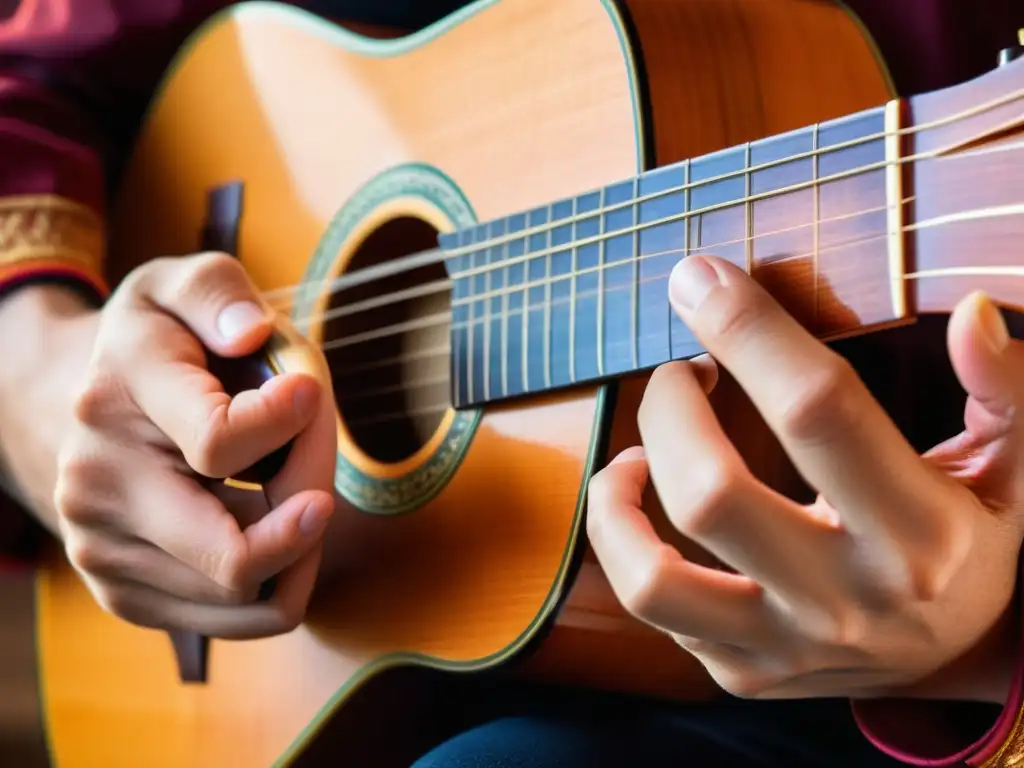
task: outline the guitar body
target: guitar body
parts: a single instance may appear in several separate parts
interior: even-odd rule
[[[834,3],[813,1],[707,0],[485,0],[408,39],[370,40],[288,7],[260,3],[236,7],[212,20],[182,52],[152,106],[124,180],[112,225],[114,278],[152,256],[194,253],[212,216],[237,235],[237,254],[252,277],[317,342],[360,334],[365,318],[336,309],[445,277],[440,263],[424,269],[410,285],[356,286],[333,297],[327,284],[341,274],[434,247],[437,234],[631,176],[642,169],[881,104],[891,95],[882,67],[857,23]],[[447,297],[423,294],[399,306],[378,306],[403,333],[326,351],[336,378],[339,413],[338,488],[344,535],[328,544],[338,577],[320,588],[304,625],[286,636],[244,643],[211,642],[206,682],[182,684],[167,635],[133,627],[101,611],[65,561],[55,556],[38,578],[38,634],[45,713],[52,756],[58,766],[262,766],[296,760],[335,713],[359,706],[388,669],[418,666],[465,673],[506,666],[539,679],[688,699],[714,695],[715,687],[692,658],[621,610],[586,545],[583,517],[586,482],[611,451],[638,442],[635,425],[643,378],[465,413],[433,407],[447,392],[447,359],[428,354],[447,342],[447,329],[423,320],[447,311]],[[345,734],[333,765],[369,766],[411,725],[395,699],[371,725]],[[783,474],[774,442],[745,432],[745,451],[766,478]],[[210,212],[210,191],[241,182],[241,215]],[[737,432],[750,413],[737,406],[724,415],[728,431]],[[387,375],[372,362],[399,360]],[[380,741],[380,751],[355,745]]]

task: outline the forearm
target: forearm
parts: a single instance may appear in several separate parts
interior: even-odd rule
[[[0,359],[5,360],[0,372],[0,453],[5,491],[35,515],[44,526],[56,533],[53,499],[57,453],[70,417],[77,383],[87,364],[91,346],[91,334],[95,324],[89,316],[95,313],[88,301],[75,291],[59,285],[32,285],[21,289],[0,301]],[[4,551],[6,542],[0,541],[0,552]]]

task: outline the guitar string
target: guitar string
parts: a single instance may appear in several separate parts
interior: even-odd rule
[[[292,294],[308,286],[319,286],[332,294],[362,283],[436,263],[460,254],[490,247],[496,242],[502,243],[547,232],[577,220],[603,215],[609,211],[635,206],[649,200],[716,183],[803,159],[818,157],[841,149],[859,146],[891,136],[909,136],[968,118],[1002,106],[1021,97],[1024,89],[1018,89],[998,98],[939,119],[889,132],[882,132],[754,166],[689,183],[645,196],[575,215],[570,219],[563,219],[471,245],[445,250],[438,248],[430,249],[336,278],[326,285],[318,281],[308,281],[263,292],[263,296],[269,299]],[[921,158],[940,156],[949,147],[878,164],[879,169]],[[844,177],[838,173],[803,184],[811,186]],[[821,122],[796,131],[765,139],[782,138],[802,130],[818,129]],[[791,191],[792,187],[765,193],[768,197]],[[704,157],[736,150],[747,145],[739,145]],[[746,199],[731,201],[728,206],[750,202]],[[874,169],[869,167],[855,170],[853,175]],[[654,169],[650,173],[674,167],[670,165]],[[655,220],[644,225],[655,226],[664,222]],[[682,165],[705,158],[693,158],[677,165]],[[703,212],[699,210],[687,213],[687,217]],[[622,234],[621,230],[609,236]],[[596,190],[580,195],[593,194]],[[859,113],[847,117],[856,118]]]
[[[513,315],[519,316],[524,312],[534,311],[533,307],[525,306],[520,309],[505,311],[487,318],[481,317],[468,322],[450,324],[450,313],[446,312],[429,315],[407,324],[399,324],[382,330],[400,329],[381,336],[370,330],[365,337],[346,337],[326,342],[321,346],[325,352],[361,344],[410,330],[425,330],[447,326],[451,328],[464,328],[471,324],[483,326],[496,319],[504,320]],[[415,378],[400,385],[374,388],[361,387],[345,391],[346,401],[361,399],[450,382],[450,375],[443,378],[435,377]],[[421,351],[408,356],[400,355],[388,359],[345,368],[343,380],[355,374],[390,365],[396,365],[415,359],[438,359],[450,355],[451,346],[437,346],[428,351]],[[871,243],[887,237],[886,231],[835,244],[819,249],[819,253]],[[800,259],[813,258],[815,251],[795,254],[774,262],[772,266]],[[666,280],[668,273],[644,277],[636,285],[649,284]],[[570,310],[576,306],[571,296],[550,301],[549,306],[571,305]],[[597,290],[578,293],[575,300],[598,296]],[[668,255],[685,252],[685,247],[663,251],[656,255]],[[635,335],[637,344],[656,335],[644,333]],[[632,290],[633,282],[611,290]]]
[[[417,406],[416,408],[397,411],[391,411],[345,420],[350,427],[359,426],[363,427],[416,416],[428,416],[446,412],[452,408],[450,400]],[[962,273],[973,272],[984,274],[989,273],[1001,275],[1009,273],[998,268],[977,267],[960,269],[956,268],[918,272],[902,276],[902,280],[906,282],[944,276],[954,276]],[[396,392],[440,384],[450,385],[450,374],[441,380],[413,379],[392,390]],[[347,391],[343,401],[346,406],[353,400],[363,400],[391,392],[379,391],[354,390],[352,398]],[[450,355],[451,347],[436,347],[428,351],[424,351],[420,356],[440,358]],[[865,243],[881,240],[889,236],[886,231],[867,238],[847,243],[847,245],[861,245]],[[660,338],[655,333],[636,334],[636,343],[649,338]],[[597,383],[597,380],[569,381],[566,385]],[[810,257],[814,253],[807,253],[794,256],[783,261]],[[1024,277],[1024,267],[1015,276]],[[531,394],[528,386],[521,394]],[[545,387],[536,391],[548,391]],[[484,361],[489,365],[491,361]],[[396,358],[396,362],[402,362]]]
[[[895,161],[887,161],[806,182],[802,182],[759,195],[754,195],[685,212],[653,221],[622,228],[615,231],[527,253],[520,256],[480,267],[459,274],[458,279],[463,279],[466,275],[480,276],[502,271],[511,266],[562,252],[569,253],[589,244],[598,243],[672,223],[685,222],[689,225],[689,219],[726,209],[749,205],[754,202],[780,196],[805,189],[816,189],[820,192],[821,185],[840,178],[849,179],[868,172],[919,160],[939,154],[938,150],[906,156]],[[634,257],[561,274],[532,284],[535,286],[630,263],[644,257]],[[486,299],[487,294],[473,294],[450,301],[452,307]],[[304,324],[316,320],[317,314],[295,320],[296,324]],[[847,218],[874,212],[875,208],[843,215]],[[777,234],[770,232],[746,238],[743,242]],[[373,299],[385,303],[395,294],[386,294]],[[1014,147],[1000,147],[997,151],[1008,151]],[[818,223],[828,223],[831,219],[820,219]],[[888,204],[880,209],[887,210],[892,204]],[[915,225],[908,225],[903,231],[910,229]],[[805,226],[813,226],[813,221]],[[368,270],[361,270],[357,275]]]
[[[345,335],[323,342],[322,348],[326,350],[343,348],[407,332],[446,324],[451,318],[450,309],[445,311],[350,335]],[[677,247],[605,264],[588,270],[584,274],[619,267],[629,267],[633,262],[679,254],[708,253],[723,247],[754,241],[759,237],[769,237],[780,233],[765,233],[760,236],[741,238],[704,245],[697,248]],[[818,252],[823,253],[872,241],[888,234],[884,232],[880,234],[865,234],[820,248]],[[488,310],[485,313],[470,320],[450,323],[452,329],[463,328],[504,318],[509,312]],[[630,289],[635,285],[668,279],[670,272],[662,272],[637,280],[631,280],[622,284],[619,289]],[[541,279],[532,284],[514,286],[511,292],[526,291],[530,287],[542,287],[558,280]],[[607,288],[603,291],[596,289],[576,293],[576,299],[595,297],[608,292]],[[771,263],[779,263],[790,260],[813,257],[814,250],[806,253],[794,254]],[[543,306],[555,306],[572,301],[571,296],[557,299],[544,300]],[[779,231],[783,233],[812,226],[811,223]],[[567,273],[559,279],[574,279],[577,273]]]
[[[504,320],[511,315],[518,315],[536,309],[527,305],[519,309],[491,313],[471,320],[458,323],[450,323],[450,313],[446,312],[420,318],[423,322],[412,328],[422,330],[436,327],[465,328],[469,326],[484,326],[496,319]],[[904,281],[925,279],[940,276],[955,276],[961,274],[993,274],[1024,277],[1024,266],[1017,272],[997,267],[980,266],[921,271],[901,276]],[[378,335],[371,331],[360,337],[346,337],[326,342],[321,347],[326,351],[357,345],[403,332],[410,328],[402,328],[391,333]],[[864,245],[888,237],[888,232],[882,232],[849,240],[818,249],[818,254],[843,248]],[[394,392],[442,383],[438,378],[426,379],[413,379],[398,387],[387,389]],[[388,393],[381,390],[359,388],[345,393],[353,399],[362,399]],[[814,257],[816,251],[809,251],[774,261],[772,265]],[[418,358],[440,357],[450,355],[451,347],[435,347],[433,355],[419,353]],[[570,295],[546,302],[546,306],[576,305]],[[636,284],[650,283],[667,279],[669,272],[642,278]],[[581,298],[596,297],[600,292],[596,290],[577,293],[575,302]],[[663,251],[649,256],[660,256],[685,252],[686,247]],[[379,360],[360,367],[365,370],[384,366]],[[635,283],[631,282],[610,290],[631,290]],[[1024,204],[1017,210],[1013,210],[1010,215],[1024,215]],[[647,334],[635,334],[637,343],[651,336]],[[405,361],[403,355],[391,359],[396,365]],[[351,374],[358,371],[346,368],[345,374]],[[396,325],[381,330],[389,330],[400,327]],[[722,244],[715,244],[707,247],[716,248]],[[628,264],[624,261],[617,264]]]
[[[307,326],[316,321],[327,321],[373,309],[406,299],[438,294],[451,288],[451,281],[438,280],[420,286],[387,294],[326,311],[321,314],[315,314],[293,321],[297,327]],[[534,280],[473,295],[471,301],[483,300],[535,287],[540,287],[566,279],[593,273],[601,269],[621,266],[677,252],[678,248],[669,251],[641,254],[602,265]],[[764,237],[772,237],[814,226],[814,222],[810,222],[707,245],[702,245],[700,249],[717,248],[742,244]],[[879,206],[817,220],[818,226],[885,211],[888,206]],[[916,200],[915,195],[903,199],[903,204]]]

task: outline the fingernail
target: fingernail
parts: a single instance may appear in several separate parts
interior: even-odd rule
[[[975,295],[975,307],[978,318],[980,330],[986,341],[994,352],[999,353],[1005,349],[1010,341],[1009,333],[1001,312],[986,294],[980,292]]]
[[[670,298],[672,302],[689,311],[695,310],[713,288],[721,284],[718,274],[710,262],[700,256],[691,256],[683,258],[673,269],[670,278]]]
[[[266,314],[261,307],[252,302],[240,301],[229,305],[220,312],[217,321],[218,331],[225,340],[232,341],[251,332],[257,327],[266,322]]]
[[[302,535],[310,538],[318,536],[325,528],[329,516],[317,503],[310,503],[304,510],[301,515],[299,522],[299,528]]]

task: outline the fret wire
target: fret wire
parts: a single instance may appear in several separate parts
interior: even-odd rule
[[[1024,277],[1024,268],[982,267],[964,267],[932,270],[906,274],[905,279],[923,278],[938,274],[1011,274],[1007,270],[1020,269],[1012,274]],[[384,337],[407,330],[405,323],[396,325],[349,337],[344,337],[323,343],[320,348],[327,350],[349,346],[371,340],[370,333],[373,339]],[[829,251],[864,244],[888,237],[888,231],[879,231],[863,237],[834,244],[822,250]],[[450,317],[446,312],[426,317],[427,322],[418,324],[416,328],[426,328],[442,326],[450,323]],[[681,253],[682,249],[677,248],[650,254],[649,257],[662,256],[673,253]],[[794,260],[812,256],[811,251],[793,254]],[[665,273],[647,278],[641,282],[651,282],[665,278]],[[450,324],[450,328],[462,328],[467,322]],[[596,295],[595,291],[582,294],[586,296]],[[560,304],[568,299],[559,299],[556,303]],[[904,231],[912,229],[908,224]]]
[[[396,333],[448,325],[452,328],[463,328],[469,321],[458,323],[452,322],[451,312],[440,312],[425,317],[330,340],[322,343],[320,348],[327,350],[345,347],[389,336]],[[888,229],[880,232],[834,243],[826,247],[820,248],[821,252],[832,251],[874,241],[883,237],[888,237]],[[824,222],[834,222],[887,210],[887,204],[825,219]],[[947,221],[949,217],[938,217],[926,221],[903,225],[903,232],[913,231]],[[668,249],[638,256],[637,258],[643,260],[679,253],[689,255],[685,247]],[[767,237],[811,226],[804,224],[759,234],[757,237]],[[709,244],[708,248],[716,248],[744,241],[740,239]],[[1024,205],[1010,206],[1009,214],[1024,215]],[[810,251],[790,255],[791,259],[809,258],[814,254]],[[663,273],[647,278],[641,282],[649,282],[667,277],[669,273]],[[905,206],[915,201],[916,197],[912,195],[902,199]],[[963,268],[980,273],[987,268],[981,267]],[[595,291],[582,293],[584,297],[596,295]],[[914,275],[922,275],[925,273],[907,273]],[[581,272],[592,272],[593,268]]]
[[[639,266],[639,237],[638,232],[634,230],[631,236],[632,286],[631,296],[632,312],[632,364],[634,368],[639,368],[639,287],[640,283]],[[634,226],[639,222],[638,204],[633,203],[631,221]],[[635,201],[639,191],[639,177],[634,177],[632,187],[632,196]]]
[[[692,201],[692,196],[690,188],[688,187],[683,191],[684,199],[684,213],[687,214],[684,225],[684,237],[683,258],[689,257],[692,248],[691,237],[691,230],[689,214]],[[669,358],[672,358],[672,320],[674,312],[670,302],[667,302],[668,306],[669,340]],[[687,160],[684,172],[684,179],[687,185],[691,183],[692,167],[692,162]],[[698,216],[698,227],[701,220]]]
[[[902,178],[903,165],[899,162],[902,149],[899,133],[901,126],[901,101],[893,100],[886,105],[884,113],[884,128],[886,135],[884,146],[884,157],[887,162],[885,184],[885,191],[887,203],[887,227],[889,234],[887,246],[890,265],[890,291],[893,310],[897,318],[903,318],[907,313],[905,286],[901,278],[906,272],[905,236],[903,231]]]
[[[484,329],[483,378],[483,391],[486,397],[490,397],[490,352],[491,320],[491,311],[489,305],[491,298],[482,299],[485,303]],[[489,296],[493,285],[493,276],[495,270],[489,269],[486,276],[487,296]],[[486,249],[487,256],[483,257],[490,264],[490,248]]]
[[[320,348],[330,350],[354,345],[415,329],[431,328],[444,325],[453,328],[462,328],[469,322],[453,323],[449,312],[440,312],[421,318],[349,336],[344,336],[323,342]],[[820,249],[823,253],[872,242],[888,236],[888,231],[884,230],[859,237],[836,242]],[[914,273],[908,273],[907,278],[928,276],[940,272],[952,274],[967,273],[1009,273],[1000,267],[965,267]],[[838,216],[823,220],[829,222],[885,211],[886,205]],[[903,232],[913,231],[942,222],[947,217],[937,217],[928,221],[904,225]],[[684,248],[672,248],[638,257],[642,259],[655,258],[676,253],[685,253]],[[759,234],[758,237],[764,237],[808,226],[810,224]],[[792,259],[810,258],[813,254],[810,250],[790,255]],[[1024,205],[1010,206],[1012,215],[1024,215]],[[645,278],[642,282],[649,282],[667,277],[667,272]],[[714,248],[741,241],[734,240],[713,243],[708,246]],[[913,195],[903,198],[904,206],[916,200]],[[593,296],[597,292],[584,292],[582,296]],[[1024,276],[1024,268],[1020,268],[1020,275],[1015,275]],[[557,304],[568,299],[560,299]]]
[[[753,217],[752,203],[750,202],[751,188],[751,144],[748,140],[745,147],[745,155],[744,164],[745,168],[744,183],[744,212],[746,237],[745,250],[746,271],[749,275],[753,275],[753,239],[752,235]]]
[[[572,383],[576,383],[575,356],[576,318],[577,301],[578,259],[578,248],[574,245],[571,250],[570,287],[570,296],[569,343],[569,378]],[[578,198],[574,198],[572,202],[572,217],[576,216],[578,209]]]
[[[747,199],[737,199],[705,206],[695,211],[672,215],[619,230],[611,234],[601,233],[575,241],[577,246],[599,243],[611,237],[637,230],[642,230],[711,213],[740,205],[745,202],[755,202],[814,187],[812,181],[797,183],[775,190],[750,195]],[[821,178],[818,182],[829,182],[852,178],[871,171],[885,169],[889,163],[883,160]],[[908,161],[924,158],[935,154],[934,151],[904,158]],[[458,277],[470,276],[479,273],[480,269],[472,269],[465,272],[458,273]],[[531,254],[532,258],[544,255],[545,250]],[[511,263],[522,261],[525,257],[515,257]]]
[[[521,342],[520,346],[521,360],[521,379],[522,387],[521,392],[525,393],[529,391],[528,363],[529,359],[528,351],[529,347],[528,322],[529,292],[529,281],[528,264],[524,261],[522,273],[523,287],[521,321]],[[524,236],[523,243],[524,255],[528,250],[528,238]]]
[[[467,397],[468,400],[473,400],[474,384],[473,379],[474,359],[474,350],[475,346],[474,331],[475,324],[473,321],[474,301],[472,289],[472,284],[473,280],[471,276],[467,281],[467,289],[470,293],[469,302],[467,306],[467,319],[468,323],[467,336]]]
[[[812,243],[813,293],[813,315],[815,324],[820,321],[820,291],[819,287],[820,273],[820,205],[821,187],[819,181],[819,161],[818,154],[812,155],[813,207],[812,225],[813,225]],[[812,151],[816,152],[819,147],[819,131],[820,123],[814,123],[812,131]]]
[[[833,152],[892,137],[899,138],[954,123],[999,107],[1021,98],[1024,90],[1016,90],[971,108],[923,123],[906,127],[900,127],[894,131],[885,130],[830,145],[818,153]],[[884,116],[889,103],[838,118],[827,123],[829,127],[837,126],[873,115]],[[813,156],[814,150],[763,163],[749,170],[761,171]],[[744,171],[732,171],[696,182],[695,186],[703,186],[739,176]],[[686,186],[672,188],[649,194],[636,201],[640,203],[682,191]],[[767,142],[810,130],[810,125],[798,129],[766,138],[760,141]],[[708,159],[737,149],[733,147],[692,159],[697,160]],[[610,211],[624,207],[630,203],[619,203],[600,212]],[[448,255],[458,255],[463,248],[459,247],[447,252]],[[939,155],[940,149],[920,156]],[[668,165],[653,170],[663,170],[674,166]],[[523,234],[535,234],[534,229],[529,229]],[[592,194],[594,190],[581,194]],[[560,223],[569,223],[572,219]]]
[[[637,204],[655,200],[669,195],[687,191],[691,188],[707,186],[741,176],[745,170],[726,172],[700,180],[688,182],[684,185],[646,194],[636,200]],[[823,153],[829,153],[879,140],[884,140],[888,135],[884,130],[860,138],[839,142],[819,151]],[[749,169],[753,172],[760,172],[792,162],[813,157],[813,152],[805,152],[762,163]],[[737,146],[721,150],[673,164],[652,169],[652,171],[659,171],[696,160],[707,160],[723,154],[739,150]],[[872,113],[882,114],[885,107],[878,107],[871,110],[840,118],[829,125],[837,125],[844,121],[865,117]],[[525,236],[541,233],[548,225],[538,225],[526,229],[514,236],[506,235],[495,239],[500,241],[502,237],[512,239],[521,234]],[[630,201],[608,205],[602,205],[596,212],[601,213],[612,212],[630,206]],[[810,131],[811,125],[796,130],[763,139],[764,142],[782,138],[792,134]],[[446,252],[450,255],[459,255],[467,246],[460,246]],[[577,219],[573,218],[560,221],[560,223],[574,223]],[[580,194],[581,197],[598,190],[590,190]],[[587,215],[596,213],[588,210]]]
[[[502,332],[501,365],[502,388],[503,396],[508,396],[509,392],[508,385],[508,357],[509,353],[508,336],[508,323],[510,311],[510,292],[506,291],[502,296],[502,302],[501,306],[502,316],[501,320]],[[506,263],[503,272],[503,283],[507,290],[510,285],[510,269]],[[508,242],[501,245],[502,250],[501,257],[503,261],[507,262],[509,253]]]
[[[598,213],[599,233],[601,237],[598,252],[598,276],[596,324],[597,354],[597,367],[599,376],[604,376],[604,335],[603,331],[604,309],[604,277],[605,255],[605,214]],[[599,211],[605,209],[606,187],[601,188],[599,202]]]
[[[552,255],[550,251],[552,247],[552,231],[550,227],[546,233],[545,243],[549,251],[545,258],[545,272],[547,281],[545,287],[544,323],[543,327],[544,341],[543,349],[544,359],[544,379],[546,388],[551,388],[551,343],[552,323],[551,319],[552,291]],[[551,222],[553,215],[553,204],[549,204],[547,209],[548,221]]]
[[[418,265],[430,264],[447,261],[459,251],[459,247],[449,250],[439,247],[413,254],[390,262],[344,274],[326,283],[319,281],[289,285],[260,293],[266,299],[282,297],[286,300],[288,296],[307,289],[335,292],[387,276],[401,273]],[[910,136],[939,127],[952,124],[997,108],[1021,98],[1024,89],[1018,89],[986,102],[925,122],[898,129],[894,135],[898,137]],[[867,143],[888,136],[887,131],[829,145],[828,151],[834,151]],[[832,121],[827,125],[834,126],[873,114],[884,114],[886,104]],[[780,165],[812,155],[812,153],[802,153],[765,163],[752,169],[756,171]],[[919,159],[938,156],[950,148],[946,147],[913,156],[901,157],[898,162],[902,164]],[[810,126],[767,138],[763,141],[768,141],[808,130]],[[680,191],[683,187],[660,190],[655,196],[663,196]],[[674,167],[669,164],[652,170],[659,171]],[[709,178],[702,183],[710,183],[721,179]],[[637,202],[645,202],[646,197]]]
[[[823,252],[833,251],[872,242],[889,236],[887,231],[877,231],[861,237],[832,244],[822,249]],[[650,258],[663,256],[675,253],[683,253],[683,248],[674,248],[646,255],[644,258]],[[813,252],[809,251],[792,254],[790,258],[794,260],[811,257]],[[668,274],[660,274],[645,278],[640,282],[648,283],[665,278]],[[583,292],[582,297],[595,296],[597,292],[595,290],[590,292]],[[430,325],[435,325],[443,323],[447,316],[445,318],[436,320]],[[346,345],[328,342],[324,347]],[[567,301],[567,299],[560,299],[552,303],[558,304]],[[455,323],[452,328],[461,327],[461,324]],[[884,211],[885,207],[880,207],[876,211]],[[907,225],[903,231],[908,231],[911,227]],[[344,342],[350,342],[346,338]]]
[[[693,240],[687,228],[683,246],[641,255],[634,257],[639,261],[661,257],[676,253],[683,254],[683,258],[691,255]],[[829,217],[825,222],[835,222],[886,211],[888,206],[882,205],[846,214]],[[768,237],[795,231],[813,226],[812,224],[800,224],[754,235],[757,237]],[[738,238],[709,244],[705,247],[712,249],[743,243],[747,238]],[[844,247],[863,241],[859,239],[841,241],[825,248],[818,247],[822,252]],[[576,276],[597,272],[600,268],[595,266],[577,271]],[[790,258],[813,257],[813,250],[808,252],[794,255]],[[904,198],[904,205],[915,201],[914,195]],[[698,217],[698,229],[697,238],[699,246],[701,221]],[[533,288],[543,283],[542,279],[530,284]],[[647,280],[664,278],[669,274],[662,274]],[[584,296],[596,296],[596,291],[582,294]],[[913,229],[913,225],[905,225],[904,231]],[[607,266],[616,266],[616,262]]]
[[[700,229],[700,217],[709,213],[739,205],[743,200],[735,200],[727,202],[711,205],[692,211],[688,211],[648,222],[638,225],[637,229],[641,230],[696,217],[698,218],[698,229]],[[890,163],[886,161],[880,161],[853,169],[818,178],[818,185],[829,182],[851,178],[875,170],[886,168]],[[767,192],[751,195],[750,199],[752,202],[815,187],[813,180],[798,183]],[[940,153],[935,150],[902,157],[896,164],[902,164],[936,156]],[[579,246],[599,242],[603,235],[581,239],[575,244]],[[453,300],[453,304],[465,303],[471,299]],[[615,233],[628,232],[630,227]],[[458,273],[458,277],[462,277],[467,273]],[[516,263],[518,259],[513,259],[511,263]]]

